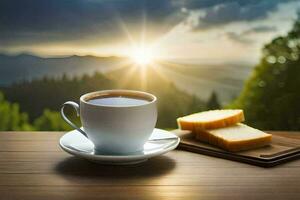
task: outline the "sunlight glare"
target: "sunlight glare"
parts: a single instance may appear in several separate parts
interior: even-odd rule
[[[152,51],[151,48],[143,47],[139,47],[134,49],[131,54],[131,58],[134,62],[140,66],[144,66],[148,65],[154,61],[154,56]]]

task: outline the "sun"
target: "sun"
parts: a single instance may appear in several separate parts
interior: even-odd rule
[[[140,66],[146,66],[150,64],[154,61],[154,55],[152,49],[150,47],[140,46],[142,47],[134,48],[132,51],[130,56],[133,62]]]

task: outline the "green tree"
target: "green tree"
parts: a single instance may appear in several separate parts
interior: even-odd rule
[[[26,113],[24,113],[20,112],[19,105],[16,103],[11,103],[5,100],[4,96],[1,92],[0,95],[0,130],[4,131],[19,130],[32,130],[33,128],[28,122],[28,117]]]
[[[300,62],[299,58],[300,54],[300,20],[299,16],[291,31],[285,36],[278,37],[273,40],[263,48],[263,54],[260,63],[255,68],[250,78],[247,82],[241,94],[230,107],[241,108],[245,111],[247,123],[261,129],[276,130],[300,130]]]
[[[208,110],[220,109],[220,106],[221,108],[217,95],[218,94],[214,91],[213,91],[208,101],[207,100],[207,104],[206,106]]]
[[[93,91],[109,89],[128,89],[143,90],[152,93],[158,97],[158,118],[157,127],[164,128],[177,128],[176,118],[192,113],[201,111],[205,109],[205,103],[195,96],[187,94],[187,93],[178,89],[175,85],[159,76],[159,75],[154,69],[148,69],[145,79],[141,79],[140,70],[126,77],[128,71],[129,73],[133,66],[128,66],[107,74],[95,73],[91,75],[84,75],[80,77],[67,77],[66,75],[60,78],[55,78],[45,77],[42,79],[22,82],[11,85],[3,89],[8,99],[14,102],[18,102],[22,110],[29,114],[30,121],[34,126],[36,130],[69,130],[69,126],[62,120],[58,112],[62,104],[68,100],[77,101],[82,94]],[[141,88],[141,82],[148,79],[147,88]],[[71,115],[73,110],[69,110],[68,115],[73,119],[79,121],[78,119]],[[68,111],[68,106],[65,111]]]
[[[36,79],[31,81],[25,81],[20,83],[16,83],[9,86],[3,87],[2,90],[8,100],[12,102],[18,102],[23,112],[27,112],[31,123],[37,118],[42,115],[45,108],[52,110],[58,111],[63,103],[69,100],[77,101],[82,94],[93,91],[100,90],[110,89],[114,87],[114,82],[102,74],[96,72],[91,75],[85,75],[81,77],[69,77],[65,75],[59,78],[49,77],[44,77],[40,79]]]
[[[35,129],[41,131],[65,131],[73,129],[64,121],[60,115],[60,113],[56,111],[52,111],[48,109],[45,109],[42,115],[35,120],[33,124],[34,124]]]

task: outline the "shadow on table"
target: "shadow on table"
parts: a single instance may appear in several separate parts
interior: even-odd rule
[[[101,177],[101,179],[124,178],[128,179],[133,178],[140,178],[160,176],[166,174],[170,172],[175,168],[176,164],[174,160],[166,156],[158,156],[158,157],[150,159],[147,161],[142,163],[131,165],[103,165],[95,163],[90,162],[76,157],[71,157],[67,158],[56,165],[55,170],[60,174],[70,176],[84,177],[97,178]]]

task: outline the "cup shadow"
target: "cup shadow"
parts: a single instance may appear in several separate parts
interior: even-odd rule
[[[147,161],[142,163],[130,165],[103,165],[95,163],[76,157],[69,157],[65,159],[60,162],[55,166],[55,170],[58,174],[66,176],[79,177],[83,177],[93,179],[99,178],[104,179],[124,178],[128,179],[132,178],[137,179],[135,178],[157,177],[171,172],[176,166],[176,162],[172,159],[166,156],[158,156],[158,157],[150,159]]]

